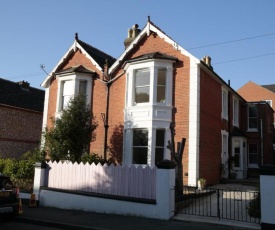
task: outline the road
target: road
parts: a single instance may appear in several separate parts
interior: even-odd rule
[[[171,230],[169,229],[178,230],[195,230],[193,229],[200,230],[240,230],[244,228],[242,228],[229,226],[215,225],[199,223],[188,222],[174,221],[157,221],[152,225],[148,229],[153,230]],[[53,230],[68,229],[67,227],[59,228],[49,225],[44,227],[43,224],[37,225],[39,224],[33,224],[30,222],[27,223],[19,221],[18,223],[16,219],[6,221],[0,221],[0,229],[11,230]],[[115,226],[108,226],[108,228],[101,228],[90,226],[90,229],[113,230],[134,230],[147,229],[147,227],[143,226],[142,228],[142,224],[135,224],[128,222],[126,217],[125,223],[119,223]],[[70,225],[69,229],[79,229],[79,228],[71,226]]]
[[[44,230],[59,230],[62,228],[46,227],[39,225],[40,226],[26,223],[22,223],[14,221],[0,221],[0,229],[11,230]]]

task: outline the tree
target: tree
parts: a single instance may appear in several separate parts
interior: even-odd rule
[[[171,154],[172,161],[174,161],[175,162],[177,166],[176,167],[176,195],[177,197],[181,197],[183,194],[183,167],[182,160],[184,148],[185,146],[186,138],[182,138],[181,142],[177,142],[177,153],[175,150],[175,144],[174,140],[175,132],[174,124],[172,122],[170,125],[171,137],[171,141],[172,142],[168,141],[168,146],[166,147],[170,150]]]
[[[94,118],[86,104],[86,97],[81,94],[73,98],[71,98],[66,109],[62,111],[61,117],[56,119],[52,118],[53,128],[46,128],[44,135],[45,141],[45,150],[50,156],[52,160],[69,160],[73,162],[81,162],[81,157],[84,153],[88,153],[89,151],[90,142],[95,139],[95,135],[94,131],[97,127],[97,123]]]

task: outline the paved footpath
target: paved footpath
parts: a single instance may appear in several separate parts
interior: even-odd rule
[[[251,228],[232,226],[234,225],[229,226],[218,224],[197,222],[197,220],[184,220],[180,217],[176,220],[165,220],[151,219],[138,217],[96,213],[72,210],[67,210],[45,207],[29,207],[23,204],[23,213],[15,219],[16,221],[43,226],[47,226],[62,229],[75,229],[80,230],[84,229],[105,230],[154,230],[166,230],[170,229],[177,230],[192,230],[196,229],[201,230],[227,230],[232,229],[236,230],[243,229],[253,229]]]

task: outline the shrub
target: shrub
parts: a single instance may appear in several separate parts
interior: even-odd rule
[[[254,193],[253,198],[249,203],[248,208],[248,214],[252,217],[256,218],[260,218],[261,216],[261,208],[260,197],[260,193]]]

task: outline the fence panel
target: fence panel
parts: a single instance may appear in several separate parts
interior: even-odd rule
[[[224,189],[213,189],[207,188],[199,191],[196,187],[184,187],[184,195],[182,200],[176,202],[176,212],[183,214],[203,216],[212,217],[217,217],[220,219],[226,219],[247,222],[256,223],[260,223],[260,217],[259,210],[260,212],[259,197],[259,192],[257,191],[228,190]]]
[[[81,163],[80,164],[68,162],[61,163],[53,162],[48,162],[48,186],[54,188],[73,190],[106,194],[149,199],[156,199],[156,167],[151,168],[148,166],[144,167],[140,166],[137,167],[133,165],[131,167],[118,165],[117,166],[104,164],[103,166],[100,164],[95,165],[94,163],[90,165]]]

